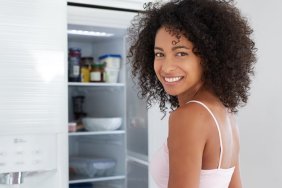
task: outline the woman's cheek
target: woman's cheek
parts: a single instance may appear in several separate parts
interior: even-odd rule
[[[154,71],[160,81],[159,75],[160,77],[159,72],[160,74],[160,66],[159,62],[155,61],[154,62]]]

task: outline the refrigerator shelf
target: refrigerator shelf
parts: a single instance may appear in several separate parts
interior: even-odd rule
[[[129,161],[133,161],[140,164],[147,166],[149,166],[148,156],[147,156],[143,154],[130,151],[128,151],[127,154],[127,160]]]
[[[79,176],[75,177],[69,180],[69,184],[81,183],[92,182],[108,181],[113,180],[122,180],[126,178],[125,176],[114,176],[104,177],[88,178],[83,177]]]
[[[72,136],[77,136],[92,135],[108,135],[121,134],[125,134],[125,130],[118,130],[114,131],[97,131],[93,132],[95,131],[89,132],[91,131],[79,132],[72,132],[67,135]]]
[[[68,82],[68,86],[101,86],[116,87],[123,87],[126,85],[123,83],[91,83],[75,82]]]

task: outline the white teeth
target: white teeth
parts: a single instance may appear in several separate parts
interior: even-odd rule
[[[169,78],[165,77],[165,79],[164,77],[165,81],[170,82],[174,82],[178,81],[183,77],[171,77]]]

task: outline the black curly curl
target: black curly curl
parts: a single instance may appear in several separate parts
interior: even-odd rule
[[[193,43],[194,47],[193,51],[202,59],[203,77],[206,86],[211,87],[224,105],[233,112],[237,112],[239,106],[243,106],[247,101],[249,95],[250,83],[250,76],[254,74],[254,65],[256,61],[256,49],[253,40],[250,38],[253,31],[249,25],[246,18],[241,16],[240,11],[235,6],[234,0],[177,0],[163,4],[159,2],[145,4],[145,12],[140,13],[133,19],[132,24],[128,31],[129,38],[131,45],[129,52],[129,61],[131,65],[133,77],[137,78],[141,90],[139,94],[147,99],[148,108],[155,102],[159,102],[160,110],[165,113],[167,108],[166,103],[170,103],[170,108],[175,110],[179,105],[177,98],[166,93],[162,85],[157,78],[154,69],[154,44],[157,31],[163,26],[169,29],[172,34],[176,36],[180,34],[184,36]]]

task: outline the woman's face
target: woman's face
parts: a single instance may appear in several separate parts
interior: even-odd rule
[[[162,84],[165,90],[169,95],[181,97],[182,96],[189,96],[199,88],[202,84],[202,67],[200,63],[201,59],[193,53],[193,44],[182,35],[180,37],[173,36],[169,33],[165,27],[161,27],[156,34],[154,52],[155,56],[154,63],[154,69],[157,76],[159,80]]]

